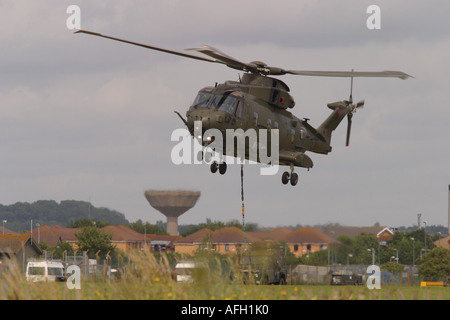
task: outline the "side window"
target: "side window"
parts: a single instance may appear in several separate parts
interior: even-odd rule
[[[218,95],[214,97],[211,102],[209,106],[211,108],[216,108],[221,104],[223,96],[222,95]]]
[[[212,94],[208,92],[204,92],[200,91],[197,96],[192,105],[195,106],[202,107],[206,107],[211,99],[212,98]]]
[[[239,118],[242,118],[243,108],[243,103],[242,101],[238,101],[236,109],[235,116]]]
[[[300,139],[305,139],[306,135],[306,133],[304,129],[302,128],[301,127],[299,131],[300,133]]]
[[[258,124],[258,113],[256,112],[254,112],[253,117],[253,123],[256,128]]]
[[[277,103],[278,105],[280,95],[280,91],[277,89],[272,89],[271,99],[271,103],[276,105]]]
[[[291,143],[294,143],[295,137],[295,129],[292,128],[290,131],[291,141]]]

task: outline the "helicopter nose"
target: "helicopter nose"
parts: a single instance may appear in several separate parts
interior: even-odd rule
[[[191,112],[187,114],[187,118],[188,124],[190,127],[194,127],[195,122],[196,122],[200,121],[202,125],[202,129],[204,130],[209,128],[210,126],[210,117],[206,115],[201,112]]]

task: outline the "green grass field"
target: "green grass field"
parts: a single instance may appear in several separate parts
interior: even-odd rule
[[[450,300],[450,288],[392,287],[383,287],[379,290],[370,290],[366,287],[343,286],[339,287],[327,286],[265,286],[234,284],[227,284],[207,285],[203,286],[191,284],[167,283],[163,280],[155,278],[152,282],[125,281],[112,283],[92,282],[83,282],[80,290],[69,290],[64,283],[28,283],[24,281],[8,285],[8,289],[3,282],[0,299],[39,300],[123,300],[248,300],[390,300]]]
[[[24,275],[20,272],[16,271],[5,272],[0,279],[0,300],[7,300],[11,299],[24,300],[137,300],[277,300],[450,300],[450,288],[438,287],[410,287],[382,286],[380,290],[369,290],[365,285],[359,286],[289,285],[282,286],[274,285],[246,285],[237,281],[232,281],[221,273],[210,271],[204,281],[191,283],[177,283],[168,269],[168,261],[164,260],[157,262],[152,255],[140,255],[134,259],[133,272],[128,272],[126,278],[118,281],[103,281],[103,279],[81,281],[81,289],[68,289],[66,282],[40,283],[27,282]]]

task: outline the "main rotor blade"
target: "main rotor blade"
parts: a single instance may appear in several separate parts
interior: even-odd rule
[[[370,72],[362,71],[358,72],[354,71],[314,71],[290,70],[286,70],[286,73],[295,75],[310,76],[333,77],[390,77],[399,78],[404,80],[412,76],[400,71],[390,71]]]
[[[200,52],[213,58],[214,58],[230,67],[235,69],[244,71],[248,71],[249,67],[249,65],[238,60],[224,53],[213,47],[206,45],[201,48],[196,48],[186,49],[189,50]]]
[[[158,47],[148,45],[122,39],[109,36],[98,33],[85,30],[79,30],[74,33],[83,33],[92,35],[109,39],[126,43],[146,48],[171,54],[189,58],[204,61],[215,63],[220,63],[225,64],[224,62],[217,60],[210,59],[193,55],[177,51],[170,50]]]

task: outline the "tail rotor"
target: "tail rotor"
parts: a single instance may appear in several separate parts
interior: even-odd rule
[[[347,123],[348,121],[347,129],[346,142],[346,146],[349,146],[351,132],[352,120],[353,115],[356,111],[358,108],[362,108],[364,106],[365,102],[364,100],[360,101],[355,104],[353,104],[353,99],[352,95],[353,87],[353,77],[351,77],[351,87],[349,100],[344,102],[348,105],[346,106],[350,109],[347,115]]]

